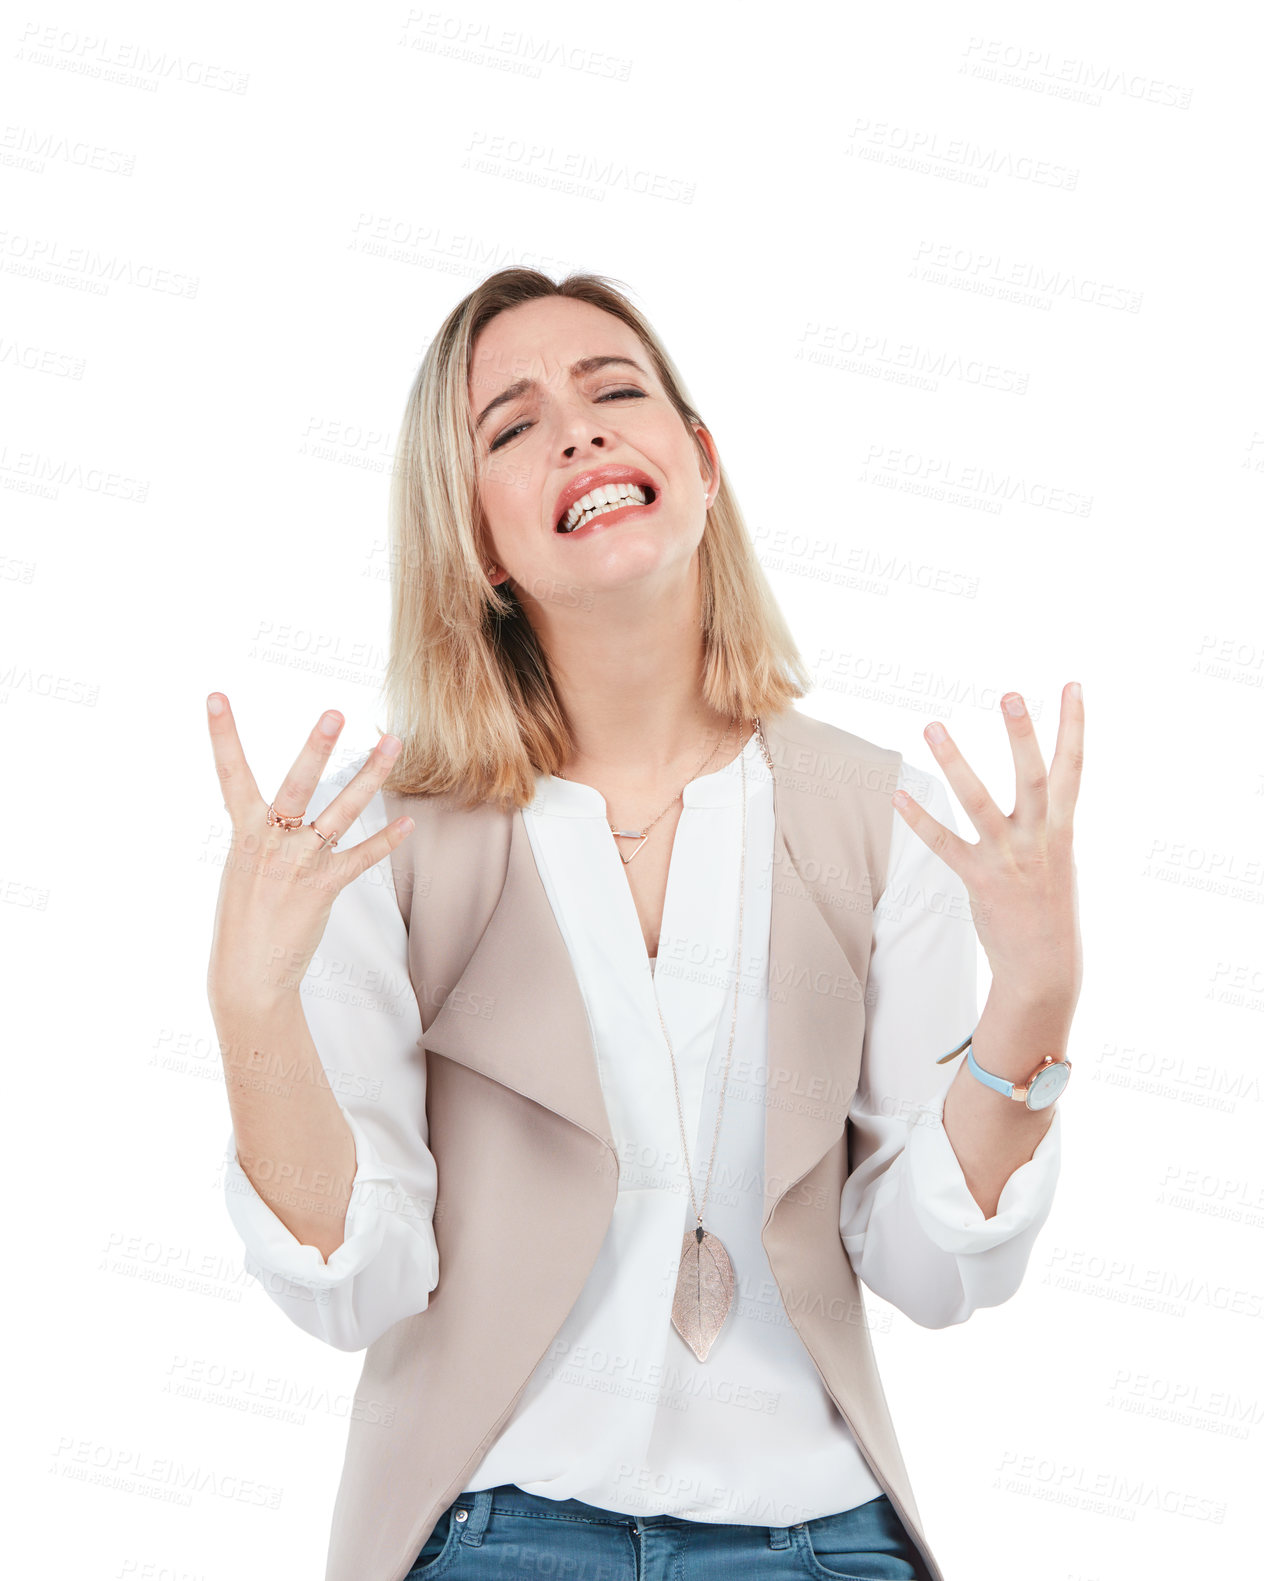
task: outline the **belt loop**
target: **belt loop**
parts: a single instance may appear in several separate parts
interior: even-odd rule
[[[492,1511],[493,1501],[493,1489],[484,1489],[462,1496],[473,1500],[472,1508],[459,1540],[464,1544],[477,1547],[481,1545],[484,1532]]]
[[[773,1549],[785,1549],[791,1546],[790,1529],[785,1527],[771,1527],[767,1528],[769,1535],[769,1546]]]

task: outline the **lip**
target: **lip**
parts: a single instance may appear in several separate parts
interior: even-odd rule
[[[635,510],[644,511],[653,510],[663,495],[661,487],[641,469],[623,465],[611,464],[576,474],[560,492],[555,501],[551,520],[555,534],[568,537],[585,536],[591,527]],[[653,492],[653,499],[645,504],[634,504],[605,513],[570,534],[558,534],[558,525],[573,504],[594,488],[618,482],[631,482]]]

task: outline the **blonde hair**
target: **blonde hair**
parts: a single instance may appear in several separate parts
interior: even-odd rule
[[[404,744],[384,789],[401,794],[451,795],[465,808],[489,801],[522,808],[534,798],[536,774],[560,772],[573,751],[570,728],[542,646],[512,588],[490,584],[485,568],[486,521],[478,499],[476,445],[467,384],[472,349],[480,332],[497,314],[528,301],[560,296],[599,307],[629,326],[639,338],[662,385],[686,426],[701,422],[672,361],[647,320],[607,277],[576,273],[557,283],[535,270],[511,267],[488,276],[451,311],[428,348],[410,391],[397,441],[390,496],[391,622],[384,692],[391,730]],[[699,547],[704,699],[715,711],[745,719],[778,712],[810,690],[810,678],[756,556],[742,517],[723,470]],[[710,461],[693,434],[709,475]]]

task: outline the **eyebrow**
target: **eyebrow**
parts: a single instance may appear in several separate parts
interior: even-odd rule
[[[631,367],[648,379],[646,371],[632,359],[620,356],[602,355],[582,359],[571,365],[570,372],[571,377],[581,376],[607,366],[618,365]],[[490,413],[499,407],[516,399],[538,385],[536,380],[524,378],[508,387],[487,404],[477,418],[475,428],[480,428]]]

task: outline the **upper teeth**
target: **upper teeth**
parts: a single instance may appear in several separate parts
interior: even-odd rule
[[[630,482],[620,482],[596,488],[578,500],[571,506],[563,520],[559,530],[569,532],[598,514],[626,503],[630,500],[643,504],[646,500],[645,490],[640,486]]]

